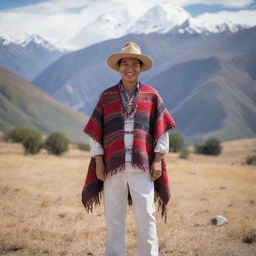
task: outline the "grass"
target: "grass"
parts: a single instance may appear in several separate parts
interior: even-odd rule
[[[92,214],[87,214],[80,201],[81,192],[89,159],[88,152],[80,151],[74,148],[64,155],[59,157],[48,155],[43,150],[40,154],[33,156],[24,156],[21,145],[0,142],[0,194],[1,198],[0,211],[0,255],[17,255],[21,256],[40,255],[77,255],[103,255],[105,230],[104,223],[103,206],[98,207]],[[222,153],[219,157],[205,156],[191,154],[187,160],[180,159],[177,154],[171,153],[167,156],[171,185],[172,198],[168,211],[168,224],[164,223],[158,212],[156,213],[160,250],[160,255],[181,256],[199,256],[203,255],[212,256],[252,256],[256,254],[256,220],[255,216],[256,202],[256,167],[245,165],[245,157],[256,149],[256,139],[226,142]],[[129,209],[127,219],[127,255],[132,256],[136,255],[136,230],[132,213],[132,209]],[[228,224],[218,227],[211,225],[211,218],[217,215],[224,215],[228,220]]]

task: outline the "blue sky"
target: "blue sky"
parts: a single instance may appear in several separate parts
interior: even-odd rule
[[[226,7],[220,4],[209,5],[203,4],[198,4],[190,5],[183,8],[188,11],[192,16],[196,16],[206,12],[211,13],[215,13],[221,11],[232,11],[245,10],[249,10],[256,9],[256,3],[254,2],[247,7],[241,8],[234,8]]]
[[[37,3],[48,2],[48,0],[0,0],[0,9],[9,9],[13,8],[20,7],[33,4]]]

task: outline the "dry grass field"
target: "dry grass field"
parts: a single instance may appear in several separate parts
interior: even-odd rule
[[[78,256],[95,255],[103,255],[105,234],[103,210],[102,204],[91,214],[87,214],[80,201],[81,191],[83,185],[89,158],[89,154],[73,148],[67,153],[60,157],[48,155],[43,151],[39,154],[34,156],[24,156],[21,145],[0,142],[0,255],[17,255],[21,256],[42,255],[74,255]],[[181,256],[256,256],[256,167],[245,165],[245,157],[250,154],[256,154],[256,138],[223,143],[223,153],[217,157],[195,155],[191,154],[187,160],[180,159],[177,154],[169,154],[167,157],[171,182],[172,201],[169,205],[167,225],[161,218],[160,214],[156,212],[160,249],[160,255]],[[130,208],[127,218],[127,255],[136,256],[136,231],[132,213]],[[223,215],[228,219],[228,223],[220,227],[211,224],[211,218],[217,215]]]

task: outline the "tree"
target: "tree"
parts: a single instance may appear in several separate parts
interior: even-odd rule
[[[46,140],[44,146],[48,153],[49,153],[56,155],[60,155],[67,151],[68,149],[69,140],[63,133],[59,132],[55,132],[51,134],[50,134],[48,138]]]
[[[34,134],[36,130],[32,128],[15,128],[10,130],[9,130],[4,133],[4,139],[5,141],[9,141],[18,143],[22,143],[31,135],[29,134]]]
[[[41,149],[43,145],[42,136],[43,135],[39,132],[35,130],[31,130],[29,135],[23,140],[22,144],[25,150],[25,154],[38,154]]]
[[[195,153],[209,155],[214,155],[216,156],[220,154],[222,150],[222,148],[218,139],[214,138],[210,138],[203,144],[195,145]]]
[[[184,140],[182,136],[180,134],[176,133],[171,133],[169,137],[169,151],[172,152],[177,152],[181,151],[184,147]]]

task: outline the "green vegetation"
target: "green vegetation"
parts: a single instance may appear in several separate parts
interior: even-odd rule
[[[187,159],[190,153],[190,151],[185,147],[183,147],[180,152],[179,157],[182,159]]]
[[[214,138],[210,138],[203,144],[197,144],[193,147],[195,147],[195,153],[208,155],[212,155],[216,156],[220,154],[222,150],[222,148],[218,139]]]
[[[43,145],[42,136],[43,135],[39,132],[35,130],[31,130],[29,134],[22,142],[22,144],[25,150],[25,154],[38,154],[41,149]]]
[[[87,143],[80,143],[76,146],[78,146],[78,149],[86,151],[90,151],[90,145]]]
[[[34,129],[30,128],[13,128],[15,129],[8,130],[4,132],[4,139],[5,141],[9,141],[19,143],[23,143],[30,135],[31,134],[35,134],[33,133],[38,132]]]
[[[55,132],[51,134],[48,137],[45,142],[44,147],[47,151],[49,153],[56,155],[60,155],[69,150],[68,149],[69,140],[63,133],[59,132]]]
[[[256,155],[250,155],[252,156],[248,156],[246,159],[246,164],[251,165],[256,165]]]
[[[182,136],[178,133],[171,133],[169,137],[169,152],[180,152],[184,147],[184,140]]]
[[[63,133],[59,132],[55,132],[49,135],[45,142],[43,142],[42,135],[39,131],[31,128],[13,128],[15,129],[5,131],[3,136],[4,140],[8,142],[12,142],[21,143],[23,146],[25,150],[25,154],[35,154],[39,153],[42,148],[46,148],[47,152],[55,155],[60,155],[67,151],[68,149],[69,140]]]

